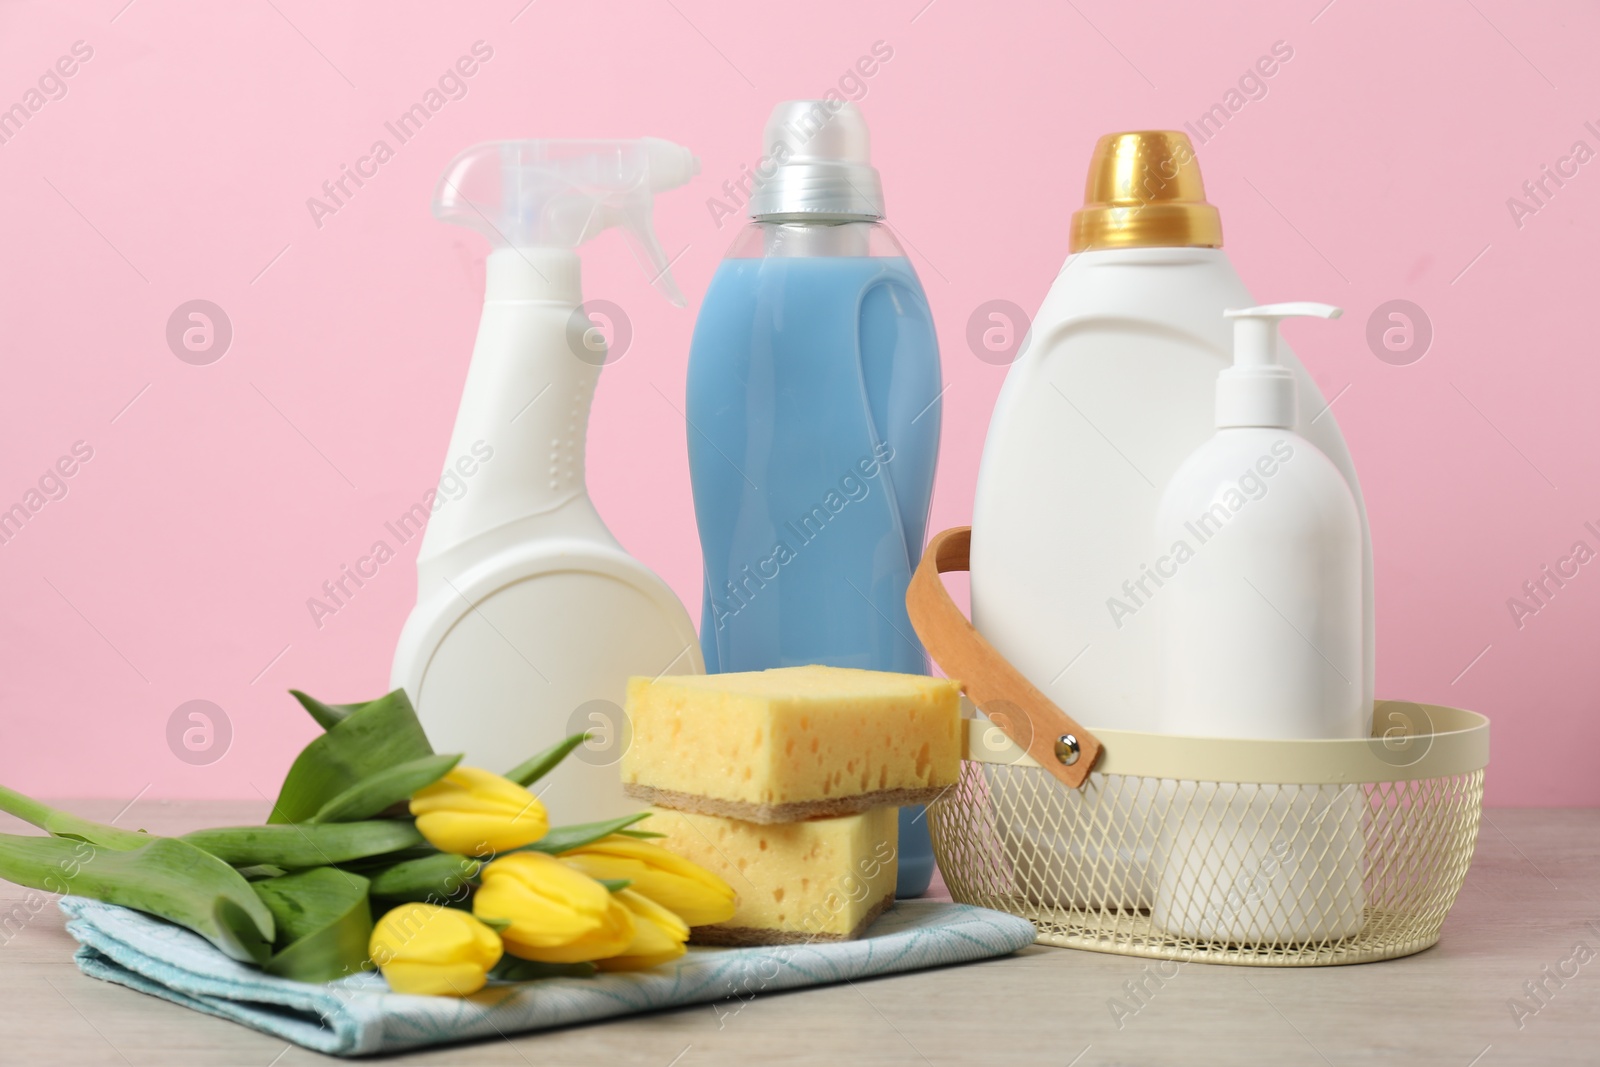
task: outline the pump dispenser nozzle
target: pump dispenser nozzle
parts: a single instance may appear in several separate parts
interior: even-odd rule
[[[1216,426],[1221,427],[1246,426],[1292,428],[1295,422],[1296,396],[1293,372],[1277,363],[1278,324],[1283,318],[1300,317],[1338,318],[1343,312],[1339,307],[1313,302],[1290,302],[1224,311],[1224,317],[1234,320],[1234,364],[1219,374],[1216,395]]]
[[[635,140],[528,140],[483,143],[463,152],[449,165],[436,190],[432,209],[437,218],[480,231],[500,248],[574,248],[608,228],[621,227],[627,234],[636,259],[659,291],[678,307],[687,303],[669,272],[669,261],[652,229],[653,195],[687,183],[699,170],[699,162],[688,149],[654,137]]]

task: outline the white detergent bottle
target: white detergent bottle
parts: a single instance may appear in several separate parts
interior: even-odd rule
[[[661,579],[625,552],[599,517],[586,490],[586,426],[597,378],[607,355],[604,338],[581,307],[579,245],[610,227],[623,227],[659,292],[684,306],[650,224],[653,196],[687,182],[699,169],[690,151],[662,140],[616,141],[512,141],[480,145],[457,156],[440,181],[433,205],[435,217],[480,231],[496,245],[487,258],[485,305],[443,475],[447,482],[465,481],[465,491],[437,511],[426,529],[418,560],[418,599],[398,642],[391,683],[408,691],[435,749],[464,752],[467,763],[502,772],[574,732],[592,730],[590,740],[541,785],[541,795],[556,822],[592,821],[638,809],[623,797],[617,765],[629,737],[621,706],[629,676],[704,672],[695,629],[681,603]]]
[[[1224,310],[1256,304],[1223,251],[1220,212],[1208,202],[1189,138],[1171,130],[1104,135],[1093,150],[1083,208],[1072,217],[1070,254],[1031,324],[1031,336],[1008,373],[994,408],[977,482],[971,540],[971,600],[974,623],[993,646],[1048,697],[1090,729],[1157,730],[1161,590],[1150,577],[1155,514],[1162,490],[1181,463],[1213,434],[1216,375],[1231,362],[1232,342]],[[1062,888],[1054,906],[1148,907],[1154,890],[1150,782],[1095,773],[1074,803],[1075,824],[1043,831],[1019,816],[999,827],[1009,858]],[[1285,347],[1279,359],[1299,388],[1293,425],[1344,474],[1366,527],[1355,471],[1333,413],[1300,362]],[[1371,704],[1372,612],[1370,548],[1363,533],[1363,618],[1366,670],[1359,683],[1366,707]]]
[[[1293,316],[1337,317],[1341,310],[1321,303],[1287,303],[1226,312],[1236,327],[1235,363],[1216,380],[1216,433],[1179,467],[1164,492],[1157,516],[1155,570],[1163,597],[1159,725],[1163,732],[1196,737],[1311,740],[1366,737],[1371,705],[1364,701],[1363,534],[1360,514],[1345,476],[1315,445],[1295,431],[1295,376],[1276,361],[1278,321]],[[1180,782],[1162,824],[1161,872],[1151,918],[1171,935],[1220,941],[1304,942],[1349,936],[1363,926],[1363,797],[1359,786]]]

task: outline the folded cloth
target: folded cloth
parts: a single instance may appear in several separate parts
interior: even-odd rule
[[[391,994],[380,975],[363,973],[321,986],[274,977],[231,959],[188,930],[134,910],[70,896],[59,901],[70,933],[81,943],[75,959],[82,972],[243,1024],[325,1054],[357,1056],[544,1029],[675,1006],[730,1000],[725,1015],[758,994],[1004,956],[1032,943],[1036,933],[1030,922],[1004,913],[949,902],[902,901],[880,917],[862,940],[745,948],[693,948],[677,961],[646,971],[600,974],[586,978],[546,978],[524,983],[493,983],[469,999]]]

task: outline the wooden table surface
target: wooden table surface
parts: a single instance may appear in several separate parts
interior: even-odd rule
[[[1573,951],[1580,943],[1600,953],[1600,810],[1504,809],[1487,812],[1471,872],[1437,946],[1407,959],[1347,967],[1284,970],[1189,964],[1163,983],[1147,978],[1143,1003],[1129,997],[1124,984],[1144,978],[1151,961],[1034,945],[1010,958],[816,989],[760,995],[733,1010],[706,1005],[381,1060],[386,1063],[673,1067],[867,1064],[912,1067],[964,1063],[1085,1067],[1111,1064],[1330,1065],[1385,1063],[1447,1067],[1494,1067],[1505,1064],[1600,1064],[1600,955]],[[53,905],[36,912],[21,929],[0,928],[0,1064],[282,1067],[331,1060],[257,1032],[81,975],[70,960],[75,946]],[[143,801],[121,814],[117,824],[162,833],[262,820],[263,804]],[[60,806],[107,821],[123,805],[86,801]],[[0,921],[13,912],[26,891],[0,882]],[[1527,982],[1544,984],[1541,1001],[1529,1000]],[[29,832],[1,815],[0,832]],[[1510,1005],[1515,997],[1529,1006],[1519,1021]]]

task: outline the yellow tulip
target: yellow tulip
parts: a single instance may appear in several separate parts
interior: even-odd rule
[[[536,852],[517,852],[489,863],[481,874],[481,886],[474,896],[474,913],[481,918],[508,921],[510,925],[500,933],[507,951],[516,957],[550,963],[569,963],[595,960],[621,953],[633,942],[636,931],[632,913],[603,885],[552,856]]]
[[[394,992],[407,994],[468,996],[485,986],[488,971],[497,964],[503,953],[502,941],[494,930],[464,911],[422,903],[407,903],[388,912],[375,926],[369,942],[369,954]]]
[[[685,955],[690,929],[683,919],[641,893],[625,888],[615,894],[616,898],[633,913],[635,932],[634,940],[621,954],[596,961],[600,970],[611,971],[639,969],[653,967]]]
[[[724,922],[733,917],[737,897],[731,886],[713,873],[653,843],[621,835],[612,835],[563,854],[563,860],[594,878],[628,880],[630,888],[670,910],[692,927]]]
[[[458,766],[441,780],[415,793],[409,805],[418,829],[431,845],[443,851],[462,855],[483,856],[517,849],[541,839],[549,829],[545,808],[532,793],[508,779],[478,768]]]

